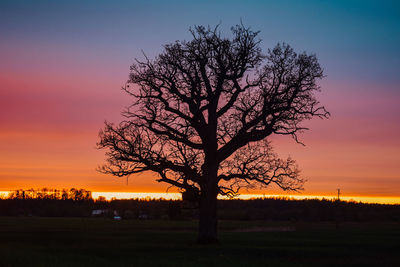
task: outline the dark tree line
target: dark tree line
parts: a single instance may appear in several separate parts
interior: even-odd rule
[[[26,190],[20,189],[11,191],[8,196],[9,199],[40,199],[63,200],[70,200],[79,201],[88,200],[92,199],[91,191],[83,189],[72,188],[70,189],[60,189],[62,190],[54,189],[43,188],[41,189],[30,189]]]
[[[218,200],[217,204],[220,210],[219,217],[225,220],[251,220],[282,221],[337,222],[372,222],[387,221],[400,222],[400,205],[367,204],[363,203],[322,200],[293,200],[272,198],[244,200]],[[0,199],[0,216],[33,216],[56,217],[87,217],[92,216],[92,210],[103,210],[107,212],[96,217],[114,217],[115,213],[125,219],[159,219],[188,220],[197,219],[199,215],[198,210],[191,207],[187,202],[179,200],[141,200],[137,199],[123,200],[113,200],[109,201],[88,199],[83,200],[44,198],[31,198],[27,199],[17,198]]]
[[[6,199],[0,199],[0,215],[5,216],[27,216],[72,217],[76,217],[89,216],[93,208],[93,204],[94,202],[92,198],[91,191],[75,188],[58,190],[54,189],[42,188],[44,189],[39,189],[17,190],[11,191]]]

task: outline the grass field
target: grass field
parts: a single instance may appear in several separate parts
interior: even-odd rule
[[[28,217],[0,217],[0,266],[248,266],[400,266],[400,225],[393,223],[365,223],[361,224],[351,223],[342,224],[337,230],[333,223],[304,223],[248,221],[220,221],[220,238],[221,244],[209,246],[197,245],[194,241],[196,237],[196,221],[176,221],[136,220],[116,221],[100,218],[50,218]]]

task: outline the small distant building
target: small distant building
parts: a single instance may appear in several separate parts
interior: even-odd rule
[[[100,209],[94,209],[96,210],[92,210],[91,216],[118,216],[118,212],[116,210]]]
[[[92,211],[91,215],[94,216],[101,216],[107,214],[108,211],[104,209],[95,209],[97,210],[92,210]]]

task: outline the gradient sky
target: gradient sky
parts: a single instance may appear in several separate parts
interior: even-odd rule
[[[150,57],[157,55],[166,43],[189,38],[188,28],[194,25],[221,24],[221,29],[228,34],[229,27],[240,22],[260,31],[263,49],[270,48],[278,42],[287,42],[297,51],[315,52],[327,76],[321,83],[322,91],[318,97],[332,114],[330,120],[315,120],[305,124],[312,129],[301,137],[306,147],[298,145],[288,137],[273,137],[276,150],[283,158],[289,155],[296,159],[308,181],[303,194],[334,194],[337,188],[341,188],[344,195],[400,196],[400,1],[149,1],[36,1],[0,0],[0,190],[47,187],[54,188],[82,187],[93,191],[164,192],[168,186],[156,183],[151,175],[147,174],[130,178],[128,186],[123,179],[97,173],[95,169],[104,159],[104,151],[96,150],[97,135],[105,120],[118,122],[121,118],[120,111],[130,100],[120,89],[127,79],[130,66],[134,59],[142,57],[142,50]],[[278,193],[273,187],[256,193]]]

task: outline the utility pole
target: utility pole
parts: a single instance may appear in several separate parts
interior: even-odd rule
[[[340,188],[337,189],[338,195],[338,196],[337,200],[340,201]]]

